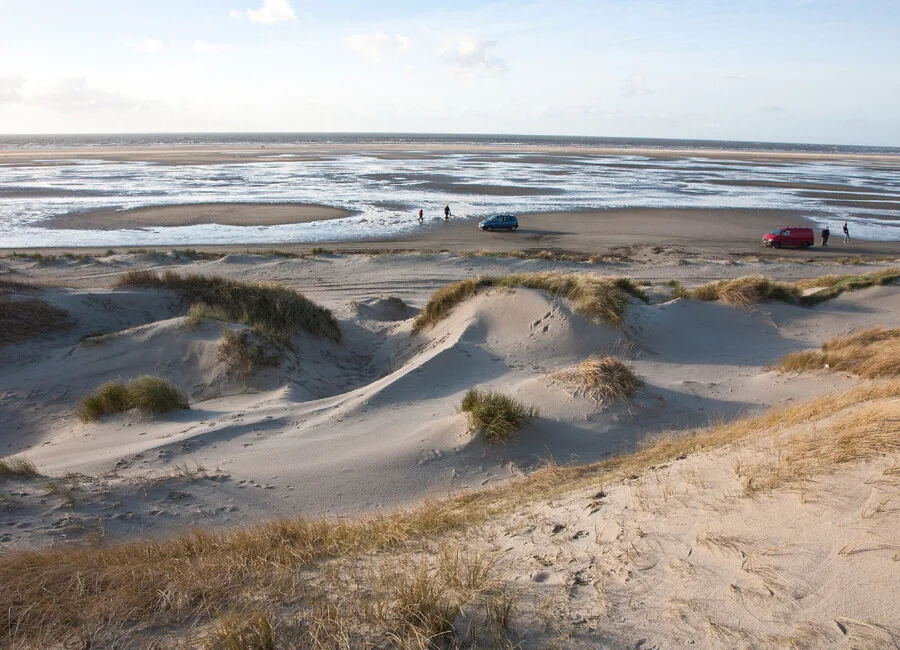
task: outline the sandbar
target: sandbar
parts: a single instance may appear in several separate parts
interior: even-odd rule
[[[268,226],[309,222],[344,218],[351,215],[350,211],[335,207],[309,204],[204,203],[183,205],[142,207],[128,210],[103,210],[62,215],[42,222],[41,226],[57,229],[111,230],[159,227],[192,226],[210,224],[237,226]]]

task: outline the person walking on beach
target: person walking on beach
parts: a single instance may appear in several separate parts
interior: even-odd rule
[[[450,210],[449,205],[446,205],[444,209],[445,219],[445,221],[448,220],[451,215],[451,211]]]
[[[827,242],[830,235],[830,231],[827,225],[821,232],[822,244],[823,247],[827,246]]]
[[[424,216],[423,209],[420,209],[418,212],[418,220],[420,224],[422,224],[424,219]]]
[[[844,240],[843,243],[850,243],[850,238],[849,234],[848,225],[846,221],[845,221],[843,225]]]

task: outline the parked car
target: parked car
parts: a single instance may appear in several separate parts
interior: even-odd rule
[[[516,231],[519,225],[516,215],[511,214],[496,214],[480,222],[478,226],[480,229],[489,231],[498,230],[507,230]]]
[[[814,231],[810,227],[790,226],[781,226],[763,236],[762,242],[766,245],[774,248],[789,247],[811,247],[814,243]]]

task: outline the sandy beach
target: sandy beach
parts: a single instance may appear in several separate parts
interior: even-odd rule
[[[691,647],[695,648],[886,647],[900,636],[897,588],[900,353],[892,344],[900,327],[900,242],[840,240],[838,223],[828,248],[767,250],[760,237],[775,226],[811,224],[800,211],[761,209],[630,208],[521,214],[518,232],[482,232],[474,219],[433,215],[406,236],[311,244],[5,249],[0,255],[0,604],[11,622],[0,634],[10,648],[49,647],[90,637],[95,647],[209,647],[226,623],[272,630],[287,647],[315,647],[314,639],[349,639],[344,647],[361,647],[408,624],[419,635],[423,611],[446,611],[439,620],[464,647]],[[210,204],[70,215],[52,226],[83,230],[223,223],[242,226],[343,218],[346,212],[317,205]],[[497,391],[520,402],[529,417],[500,445],[462,411],[469,390]],[[626,373],[630,391],[579,383],[585,363],[599,356]],[[141,407],[135,389],[146,375],[166,382],[182,397],[158,412]],[[845,359],[833,360],[834,340],[860,335]],[[807,366],[778,366],[797,353]]]

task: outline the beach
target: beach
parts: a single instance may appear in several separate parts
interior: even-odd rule
[[[821,226],[823,217],[786,201],[781,207],[637,206],[518,211],[518,232],[482,232],[473,213],[442,217],[446,186],[553,188],[541,174],[565,168],[554,153],[517,178],[447,178],[432,168],[415,177],[416,187],[437,186],[421,227],[410,204],[381,209],[395,217],[380,231],[373,205],[391,195],[392,179],[370,203],[183,203],[176,191],[167,205],[67,212],[17,228],[63,233],[80,245],[8,246],[0,251],[0,560],[0,598],[15,624],[0,633],[25,648],[87,629],[98,647],[147,645],[158,629],[201,646],[224,623],[207,611],[274,623],[280,637],[301,647],[328,625],[326,638],[367,638],[374,616],[428,591],[437,599],[460,598],[452,613],[454,633],[474,647],[496,647],[499,615],[509,644],[524,648],[565,647],[752,647],[755,638],[775,647],[881,647],[899,633],[896,597],[899,382],[894,341],[900,325],[900,243],[885,238],[841,240],[838,220],[828,247],[770,250],[760,238],[778,225]],[[463,409],[473,391],[506,395],[521,405],[522,421],[498,443]],[[790,187],[791,201],[817,200],[796,193],[836,193],[862,214],[879,189],[819,180]],[[295,179],[276,166],[245,171],[271,194],[292,191]],[[122,176],[157,191],[157,170],[104,166],[81,177]],[[315,239],[239,238],[243,234],[289,227],[321,228]],[[138,389],[149,382],[168,382],[166,407],[147,405]],[[236,170],[209,167],[189,182],[227,186]],[[483,200],[552,201],[556,197],[512,190]],[[185,243],[147,244],[143,234],[184,233]],[[322,171],[346,184],[360,161]],[[597,358],[620,374],[612,379],[583,365]],[[78,611],[76,597],[98,615],[59,618],[58,612]],[[227,243],[202,243],[203,235],[230,227]],[[17,181],[23,205],[34,181]],[[39,191],[70,191],[53,180]]]

